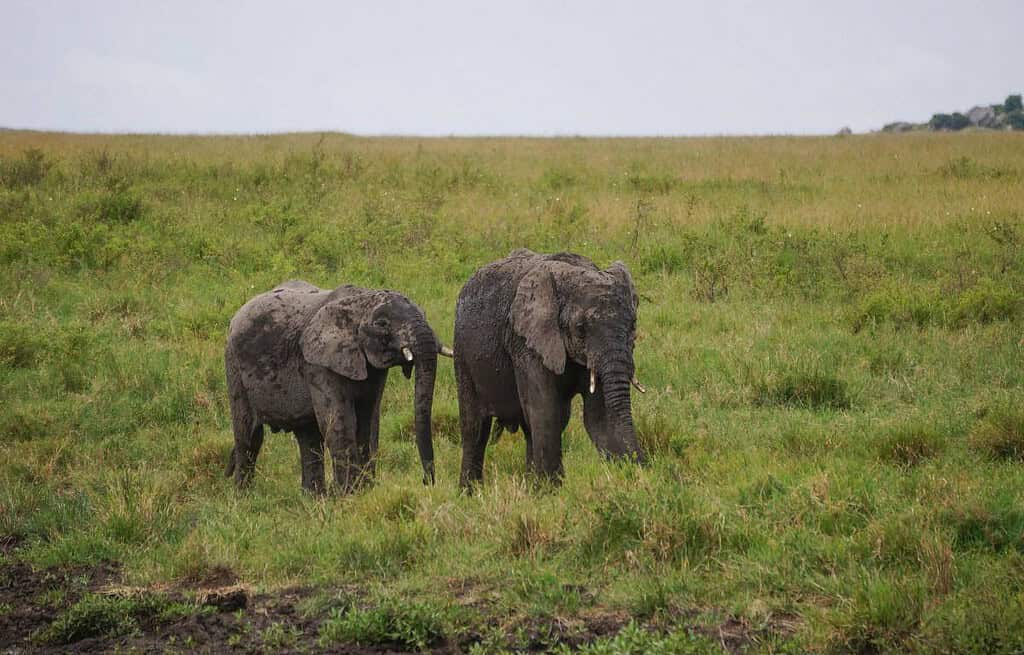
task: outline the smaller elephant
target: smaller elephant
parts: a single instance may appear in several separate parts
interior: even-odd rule
[[[328,291],[303,281],[289,281],[246,302],[231,320],[225,353],[225,363],[235,444],[226,471],[241,488],[250,481],[267,425],[273,431],[293,431],[300,450],[303,489],[318,495],[325,491],[324,447],[329,448],[333,461],[333,485],[346,494],[372,479],[378,442],[380,405],[389,367],[400,366],[408,379],[415,368],[415,433],[426,484],[434,481],[431,411],[438,353],[451,357],[452,351],[442,345],[419,307],[396,291],[367,289],[346,285]]]

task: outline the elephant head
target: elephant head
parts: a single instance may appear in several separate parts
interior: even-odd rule
[[[346,378],[357,381],[367,379],[367,366],[379,369],[401,366],[406,377],[415,369],[415,425],[416,441],[424,472],[424,482],[434,482],[434,459],[431,432],[431,411],[438,353],[451,357],[451,351],[443,346],[427,322],[422,310],[401,294],[390,291],[373,291],[344,296],[326,303],[315,313],[303,332],[301,342],[302,355],[307,362],[325,367]]]
[[[558,375],[569,373],[577,375],[584,398],[584,416],[589,435],[599,449],[607,455],[633,457],[642,462],[646,458],[638,442],[631,412],[630,384],[644,392],[636,377],[633,353],[635,339],[638,296],[629,271],[620,261],[601,271],[586,260],[553,256],[535,266],[520,280],[511,308],[511,326],[525,340],[527,347],[537,353],[546,368]]]

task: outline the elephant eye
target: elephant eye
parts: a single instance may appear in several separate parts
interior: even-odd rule
[[[379,328],[385,328],[389,327],[389,323],[388,319],[384,317],[381,317],[374,320],[373,325]]]

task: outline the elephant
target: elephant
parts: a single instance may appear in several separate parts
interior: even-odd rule
[[[573,396],[582,394],[585,429],[598,450],[606,456],[646,461],[632,420],[630,384],[645,392],[636,377],[633,357],[638,296],[628,268],[619,261],[602,271],[588,258],[572,253],[540,254],[520,248],[507,257],[478,269],[464,286],[457,300],[453,344],[462,442],[461,487],[468,490],[482,480],[484,455],[494,419],[499,427],[514,432],[521,426],[525,437],[527,470],[558,483],[563,477],[561,436],[568,423]]]
[[[231,321],[225,351],[225,366],[235,444],[225,472],[241,489],[250,482],[267,425],[273,432],[293,431],[299,444],[303,488],[317,496],[325,492],[324,442],[332,455],[334,490],[348,494],[373,479],[378,441],[380,404],[389,368],[400,365],[407,379],[415,368],[415,435],[426,483],[434,482],[434,461],[431,431],[431,412],[438,354],[452,356],[451,350],[443,346],[420,308],[403,295],[392,290],[371,290],[347,284],[328,291],[296,279],[252,298],[240,308]]]

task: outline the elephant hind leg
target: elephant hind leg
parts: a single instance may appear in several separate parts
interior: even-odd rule
[[[483,480],[483,465],[486,446],[490,437],[492,422],[492,417],[488,416],[480,417],[474,413],[472,416],[462,417],[462,440],[463,454],[460,475],[460,484],[464,489],[468,489],[474,484]]]
[[[299,448],[302,472],[302,486],[304,490],[315,495],[321,495],[325,492],[324,445],[324,439],[317,427],[301,430],[295,433]]]
[[[262,446],[264,438],[264,425],[255,421],[248,412],[243,412],[241,416],[233,417],[235,443],[232,453],[233,463],[229,463],[228,470],[233,472],[236,486],[242,488],[248,485],[251,481],[254,471],[256,459]]]

